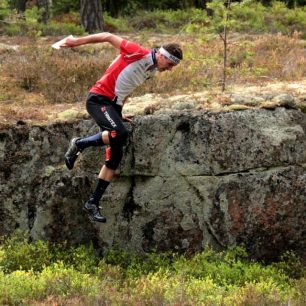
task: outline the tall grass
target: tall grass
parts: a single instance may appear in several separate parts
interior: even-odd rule
[[[217,253],[209,248],[191,257],[168,253],[164,254],[145,254],[139,255],[127,253],[123,251],[110,251],[99,254],[90,246],[73,247],[68,245],[54,245],[41,241],[29,243],[27,237],[18,235],[11,238],[3,239],[0,248],[0,305],[7,305],[174,305],[289,305],[303,306],[305,302],[304,291],[306,287],[305,268],[299,258],[291,253],[287,253],[279,262],[267,265],[250,260],[243,248],[237,248]]]

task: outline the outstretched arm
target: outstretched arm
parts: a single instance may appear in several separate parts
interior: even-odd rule
[[[123,40],[124,39],[118,36],[107,32],[103,32],[103,33],[94,34],[82,37],[79,37],[67,38],[66,42],[62,45],[61,44],[61,48],[71,48],[82,45],[86,44],[97,43],[108,42],[112,44],[115,48],[120,49],[121,44]]]

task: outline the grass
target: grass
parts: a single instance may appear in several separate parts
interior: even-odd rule
[[[7,305],[230,305],[289,305],[302,306],[305,301],[304,292],[306,288],[305,268],[300,258],[289,252],[283,255],[277,263],[265,264],[250,260],[244,249],[239,247],[221,252],[216,252],[209,248],[191,257],[169,253],[161,254],[152,253],[139,255],[113,250],[99,254],[90,246],[72,247],[66,244],[60,245],[52,245],[47,242],[39,241],[29,243],[26,236],[18,234],[8,238],[3,238],[0,247],[0,305]]]

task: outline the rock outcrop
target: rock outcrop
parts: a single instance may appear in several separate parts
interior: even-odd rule
[[[290,249],[305,255],[306,153],[306,115],[297,110],[289,110],[281,107],[274,110],[255,109],[242,111],[217,113],[201,111],[178,111],[160,115],[138,116],[132,125],[127,125],[130,135],[123,160],[116,176],[103,199],[103,212],[108,220],[106,224],[91,223],[81,210],[82,206],[95,185],[96,176],[104,159],[104,152],[99,148],[89,148],[82,155],[72,171],[67,170],[63,163],[63,156],[70,138],[76,135],[85,135],[97,132],[92,120],[87,120],[43,126],[21,125],[0,131],[0,165],[1,169],[0,202],[0,231],[2,235],[11,233],[17,228],[28,231],[33,239],[47,239],[51,241],[67,240],[75,244],[92,242],[99,248],[121,248],[133,251],[174,251],[192,253],[200,250],[208,244],[219,250],[227,246],[244,245],[255,258],[273,259],[286,250]]]

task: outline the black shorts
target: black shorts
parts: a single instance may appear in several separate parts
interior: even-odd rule
[[[128,133],[123,123],[122,118],[122,106],[117,105],[108,98],[104,96],[92,93],[88,95],[86,106],[88,112],[100,127],[102,131],[109,131],[109,142],[110,148],[107,148],[106,160],[105,163],[107,167],[114,170],[117,168],[122,158],[123,152],[123,147],[126,143],[128,137]]]
[[[125,130],[122,120],[122,106],[118,105],[113,102],[107,97],[97,94],[93,93],[89,93],[86,103],[86,107],[88,112],[91,116],[96,122],[98,124],[102,131],[107,130],[111,131],[112,130],[121,130],[121,129]]]

